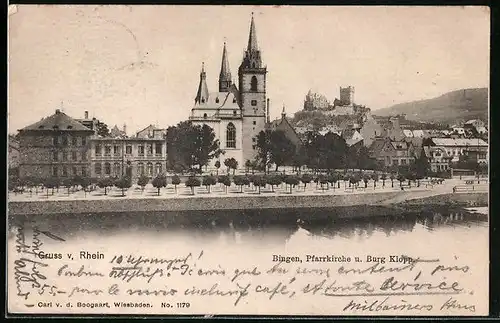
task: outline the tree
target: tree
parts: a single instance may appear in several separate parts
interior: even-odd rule
[[[383,187],[385,187],[385,182],[387,178],[387,177],[386,173],[382,173],[380,177],[380,179],[381,179],[383,183]]]
[[[320,175],[318,178],[318,180],[321,185],[321,190],[324,191],[324,184],[328,185],[327,186],[327,190],[328,190],[328,186],[329,180],[328,182],[328,177],[324,175]]]
[[[374,185],[374,189],[375,189],[377,181],[379,180],[379,177],[377,173],[375,172],[374,172],[371,177],[373,181]]]
[[[266,177],[266,181],[271,187],[273,193],[274,191],[274,186],[277,186],[281,184],[282,182],[282,177],[278,175],[272,175],[274,176],[270,176]]]
[[[231,157],[232,158],[229,158],[225,159],[224,164],[227,168],[228,175],[231,168],[233,171],[233,176],[235,173],[235,171],[238,167],[238,163],[236,159]]]
[[[362,179],[365,184],[365,188],[367,188],[367,184],[370,179],[370,176],[366,174],[362,176]]]
[[[396,179],[396,175],[393,173],[391,173],[390,176],[391,183],[391,187],[394,188],[394,180]]]
[[[266,168],[272,163],[274,163],[277,171],[279,167],[288,163],[291,163],[295,154],[296,149],[294,144],[287,138],[284,132],[279,130],[275,131],[271,130],[260,131],[257,137],[257,158],[262,166]]]
[[[208,193],[210,193],[210,189],[211,185],[215,185],[217,183],[217,179],[215,177],[211,176],[204,176],[203,179],[203,184],[207,189]]]
[[[111,178],[107,177],[106,178],[102,178],[98,181],[97,186],[101,188],[104,188],[105,191],[104,194],[107,195],[107,188],[113,185],[113,182]]]
[[[335,191],[335,185],[336,183],[339,179],[339,175],[335,173],[330,173],[328,177],[328,182],[332,184],[331,185]]]
[[[195,187],[199,187],[201,184],[200,180],[198,178],[191,176],[185,182],[186,187],[190,187],[192,195],[196,194],[195,193],[194,189]]]
[[[247,174],[249,171],[251,167],[252,169],[252,162],[250,160],[246,160],[245,165],[245,173]]]
[[[218,159],[215,163],[216,173],[218,175],[219,168],[221,167],[221,164],[219,160]]]
[[[230,185],[231,187],[231,181],[229,177],[230,176],[222,175],[218,177],[218,183],[220,183],[224,185],[225,189],[225,193],[227,194],[227,190]]]
[[[400,187],[402,187],[403,183],[406,179],[406,178],[403,174],[399,174],[397,177],[397,179],[400,183]]]
[[[295,175],[288,175],[285,180],[285,183],[289,185],[290,189],[290,194],[292,194],[292,188],[297,185],[299,184],[299,180],[297,176]]]
[[[189,121],[184,121],[167,129],[167,148],[169,152],[167,159],[169,165],[182,165],[182,167],[192,169],[198,165],[198,172],[202,172],[202,167],[206,165],[214,158],[218,158],[222,152],[219,146],[219,141],[215,139],[216,135],[213,129],[207,125],[194,125]]]
[[[67,193],[69,197],[70,194],[70,188],[74,185],[73,183],[73,179],[71,178],[64,178],[62,182],[62,185],[67,188]]]
[[[243,186],[248,184],[248,178],[245,176],[237,175],[239,176],[234,176],[233,180],[235,185],[240,187],[240,193],[244,192],[243,191]]]
[[[149,179],[146,175],[142,175],[138,178],[137,182],[137,186],[138,184],[141,188],[143,193],[145,186],[149,183]]]
[[[309,174],[303,174],[300,179],[301,181],[304,185],[304,192],[306,189],[307,184],[309,184],[312,180],[312,176]]]
[[[99,121],[96,125],[96,131],[98,136],[105,137],[109,137],[110,135],[110,131],[108,127],[105,123]]]
[[[117,188],[121,189],[122,195],[121,195],[122,197],[125,196],[125,191],[131,187],[132,185],[132,181],[130,177],[126,176],[119,177],[121,178],[116,179],[114,184]]]
[[[85,198],[88,188],[91,184],[91,179],[87,177],[83,177],[80,183],[81,186],[84,192]]]
[[[158,174],[152,181],[152,183],[153,187],[157,188],[158,197],[159,195],[160,197],[160,191],[162,187],[166,187],[167,185],[167,181],[166,176],[162,174]]]
[[[50,177],[46,179],[45,180],[43,184],[44,186],[47,190],[47,197],[48,195],[48,189],[52,189],[52,196],[54,193],[54,189],[59,187],[60,183],[60,182],[59,178],[55,177]]]
[[[261,191],[261,187],[265,187],[266,185],[266,178],[262,176],[256,175],[257,176],[253,176],[252,181],[254,186],[258,187],[258,192],[260,195]]]
[[[172,185],[174,185],[174,188],[176,194],[177,192],[177,184],[178,186],[181,182],[181,181],[178,175],[174,175],[171,180],[172,180]]]

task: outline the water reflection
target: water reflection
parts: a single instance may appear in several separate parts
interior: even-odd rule
[[[81,238],[91,234],[101,236],[136,234],[143,236],[167,237],[175,235],[192,240],[202,239],[223,240],[228,243],[251,243],[256,247],[264,247],[269,244],[285,244],[292,235],[303,234],[307,235],[312,239],[369,239],[376,234],[382,233],[387,237],[413,232],[417,228],[436,233],[442,230],[457,227],[468,229],[488,226],[488,215],[469,212],[463,209],[434,208],[434,211],[402,212],[396,209],[370,208],[344,208],[317,210],[283,210],[245,211],[174,212],[95,214],[76,214],[51,216],[39,215],[21,218],[10,219],[9,224],[15,225],[21,221],[35,219],[38,225],[56,234],[63,234],[67,237]]]

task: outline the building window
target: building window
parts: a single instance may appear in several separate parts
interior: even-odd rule
[[[87,175],[87,169],[84,165],[83,167],[82,165],[81,172],[82,177],[86,177]]]
[[[72,168],[72,172],[74,176],[78,175],[78,171],[76,166],[75,166],[73,167]]]
[[[147,153],[148,155],[152,155],[153,153],[153,146],[152,144],[148,144],[147,147]]]
[[[65,166],[63,166],[62,170],[62,174],[63,176],[67,176],[68,174],[67,167]]]
[[[58,152],[53,152],[53,161],[58,161]]]
[[[111,154],[111,146],[105,146],[105,156],[110,156]]]
[[[162,153],[162,144],[160,143],[156,143],[155,150],[156,155],[161,155]]]
[[[118,145],[114,145],[113,150],[114,155],[119,155],[119,147]]]
[[[398,165],[399,164],[397,159],[394,159],[393,161],[393,165]]]
[[[95,166],[95,174],[97,175],[101,175],[102,167],[100,163],[96,163]]]
[[[102,146],[99,144],[98,143],[95,147],[95,152],[96,156],[101,156],[102,152]]]
[[[76,136],[72,137],[72,144],[73,146],[77,146],[78,144],[78,137],[74,137]]]
[[[62,144],[63,146],[67,146],[68,144],[68,138],[67,136],[63,136],[62,139]]]
[[[207,114],[205,113],[204,112],[203,118],[206,119],[207,118]]]
[[[402,165],[406,165],[407,161],[406,159],[402,159],[401,162]]]
[[[81,137],[81,145],[84,146],[86,145],[86,137]]]
[[[236,148],[236,129],[233,123],[229,123],[226,130],[226,147],[229,148]]]
[[[87,153],[86,152],[82,152],[82,153],[81,157],[83,161],[86,161],[87,159]]]
[[[233,103],[236,103],[237,102],[236,98],[233,98]]]
[[[138,172],[140,176],[143,176],[144,174],[144,164],[142,163],[138,163]]]
[[[147,166],[147,176],[153,176],[153,165],[152,163],[148,163]]]
[[[67,152],[63,152],[62,155],[62,157],[63,161],[67,161],[68,157],[68,156]]]
[[[257,87],[258,81],[257,83],[257,78],[256,76],[252,76],[251,81],[251,91],[253,92],[257,92]]]
[[[110,175],[111,173],[111,166],[109,162],[106,162],[104,165],[105,171],[104,169],[105,175]]]
[[[121,175],[120,164],[118,163],[114,163],[114,175],[118,177],[119,176]]]
[[[58,138],[59,137],[56,136],[52,137],[52,144],[53,146],[57,146],[58,142]]]
[[[219,103],[219,98],[217,97],[215,101],[217,103]]]
[[[143,145],[139,145],[138,148],[138,152],[139,156],[144,156],[144,147]]]
[[[253,121],[253,125],[256,125],[256,121]]]
[[[78,152],[74,151],[72,153],[72,160],[76,161],[77,159],[77,153]]]
[[[235,117],[237,113],[236,110],[233,110],[233,114]]]
[[[251,104],[252,106],[256,106],[257,104],[257,100],[251,100]]]
[[[132,154],[132,146],[131,145],[127,145],[126,148],[126,154]]]
[[[52,169],[52,176],[53,176],[57,177],[58,175],[58,167],[56,166],[55,165]]]
[[[157,163],[156,166],[156,175],[157,175],[161,174],[162,170],[162,166],[161,163]]]

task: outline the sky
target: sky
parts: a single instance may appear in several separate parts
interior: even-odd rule
[[[489,86],[489,63],[490,15],[488,7],[429,7],[247,6],[90,6],[21,5],[9,8],[8,37],[8,126],[11,133],[54,113],[57,108],[74,118],[82,118],[85,111],[111,126],[126,124],[129,135],[151,124],[166,127],[187,119],[194,104],[202,61],[205,65],[209,91],[217,91],[223,44],[226,40],[232,77],[237,83],[237,70],[247,44],[252,11],[255,19],[258,44],[262,52],[263,63],[267,66],[267,95],[270,100],[271,119],[279,117],[284,104],[289,115],[302,109],[305,96],[310,89],[325,95],[330,101],[339,96],[339,86],[355,86],[355,102],[375,110],[398,103],[435,97],[452,90]]]

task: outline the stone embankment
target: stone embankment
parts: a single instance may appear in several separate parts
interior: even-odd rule
[[[358,206],[384,206],[397,205],[412,208],[429,205],[448,205],[481,206],[488,205],[488,192],[464,193],[440,193],[433,191],[401,191],[340,195],[271,195],[246,195],[226,197],[204,197],[196,196],[180,198],[161,199],[157,198],[129,199],[123,198],[100,200],[56,200],[34,201],[9,201],[8,206],[9,216],[21,215],[84,213],[101,213],[183,211],[224,210],[294,209],[315,208],[328,208]]]

